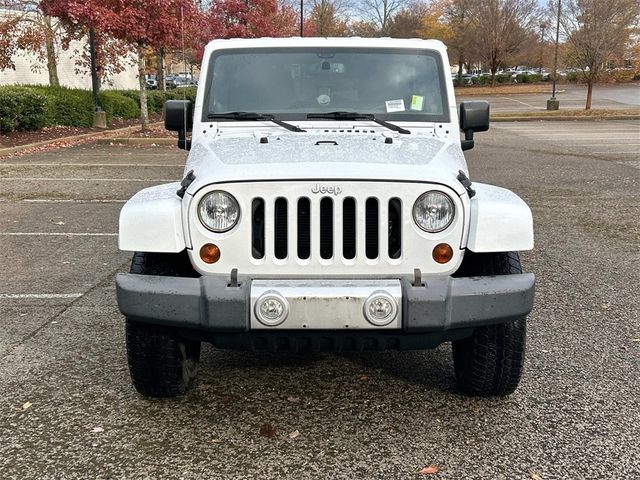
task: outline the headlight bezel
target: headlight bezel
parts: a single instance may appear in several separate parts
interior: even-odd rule
[[[224,190],[213,190],[206,193],[200,198],[196,207],[198,218],[202,226],[211,232],[218,234],[226,233],[234,229],[239,224],[242,214],[239,202],[237,200],[232,194]],[[237,216],[234,222],[228,227],[224,229],[216,229],[207,224],[203,218],[202,213],[202,205],[212,194],[221,194],[230,199],[232,203],[234,203],[237,210]]]
[[[451,196],[444,192],[439,190],[429,190],[424,192],[416,198],[412,207],[412,218],[415,225],[422,231],[429,234],[435,234],[443,232],[452,226],[456,217],[457,212],[455,203]],[[451,211],[451,215],[449,221],[443,226],[437,229],[426,229],[418,220],[416,214],[416,209],[420,201],[429,194],[436,194],[440,195],[445,199],[449,206]]]

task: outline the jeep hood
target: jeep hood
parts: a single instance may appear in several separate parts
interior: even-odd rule
[[[389,135],[374,132],[345,134],[310,131],[306,133],[286,133],[264,136],[250,134],[230,136],[202,137],[192,145],[185,171],[193,170],[196,178],[187,191],[191,195],[204,186],[214,183],[262,181],[311,180],[365,180],[402,181],[439,183],[452,187],[459,195],[466,192],[456,178],[459,170],[468,171],[459,143],[437,137],[433,134]]]

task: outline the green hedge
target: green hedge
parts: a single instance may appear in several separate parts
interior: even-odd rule
[[[37,130],[44,127],[59,125],[81,127],[91,127],[93,123],[93,105],[92,96],[89,90],[30,85],[0,87],[0,132],[7,132],[17,130]],[[117,118],[132,119],[140,116],[140,93],[136,90],[106,90],[99,93],[99,102],[107,114],[107,119]],[[164,91],[147,91],[149,114],[162,113],[165,100],[186,98],[195,102],[196,87]]]
[[[107,116],[107,121],[115,117],[126,119],[138,118],[140,115],[140,109],[139,105],[135,100],[124,94],[118,91],[103,91],[99,93],[99,102]]]
[[[7,132],[15,130],[37,130],[47,125],[47,109],[46,98],[42,95],[33,91],[17,89],[6,87],[0,89],[0,132]]]

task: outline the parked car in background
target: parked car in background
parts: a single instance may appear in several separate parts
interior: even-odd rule
[[[146,88],[150,90],[153,90],[158,88],[158,82],[156,76],[157,75],[146,75],[145,84],[146,82]]]

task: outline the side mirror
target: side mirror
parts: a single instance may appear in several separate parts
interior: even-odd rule
[[[474,132],[483,132],[489,130],[490,118],[490,107],[488,101],[467,101],[460,104],[460,113],[459,117],[460,125],[460,129],[465,133],[465,140],[462,141],[462,150],[468,150],[474,148],[474,139],[473,141]]]
[[[165,129],[178,132],[178,147],[182,149],[189,150],[191,145],[191,141],[186,139],[186,133],[192,131],[193,121],[193,111],[192,102],[188,100],[169,100],[165,102],[164,116],[165,114]]]

